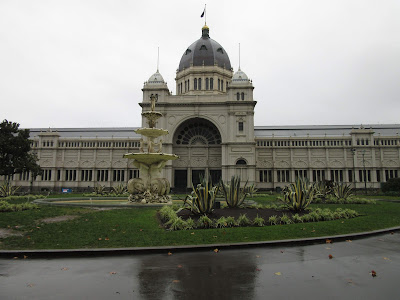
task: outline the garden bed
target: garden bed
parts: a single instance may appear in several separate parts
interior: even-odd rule
[[[240,215],[246,215],[249,220],[252,221],[257,217],[261,217],[265,220],[267,220],[272,216],[283,217],[281,216],[286,215],[291,218],[292,218],[295,213],[291,211],[287,210],[279,210],[264,208],[260,209],[252,208],[222,208],[220,209],[215,209],[212,213],[207,215],[211,220],[216,220],[222,217],[233,217],[236,219],[240,217]],[[200,215],[195,215],[189,210],[185,209],[177,213],[177,216],[182,218],[183,220],[187,220],[189,217],[196,221],[199,219]],[[310,212],[309,211],[298,212],[299,217]]]

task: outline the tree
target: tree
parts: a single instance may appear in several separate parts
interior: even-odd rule
[[[32,178],[35,177],[41,173],[41,169],[37,162],[37,157],[35,153],[31,152],[31,141],[29,138],[30,133],[29,129],[19,129],[20,124],[4,120],[0,125],[0,175],[5,175],[8,181],[12,175],[28,171],[32,173]]]

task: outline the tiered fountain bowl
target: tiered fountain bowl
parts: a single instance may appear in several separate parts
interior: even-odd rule
[[[134,131],[142,136],[139,153],[126,153],[123,158],[133,159],[133,163],[139,170],[139,178],[135,178],[128,181],[129,201],[135,203],[140,203],[144,204],[153,203],[172,203],[171,197],[169,196],[170,186],[168,179],[162,177],[162,170],[167,162],[171,160],[179,159],[178,155],[162,153],[162,143],[161,136],[169,134],[168,130],[155,128],[155,123],[162,115],[162,113],[154,111],[157,98],[151,95],[151,110],[141,113],[148,121],[149,127],[140,128]]]

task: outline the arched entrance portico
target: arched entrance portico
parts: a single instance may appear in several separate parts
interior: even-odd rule
[[[221,134],[215,125],[211,122],[202,118],[193,118],[183,122],[176,130],[173,136],[173,153],[177,154],[181,158],[172,162],[173,170],[173,186],[177,189],[185,189],[199,183],[199,177],[210,175],[213,182],[218,182],[222,174],[222,168]]]

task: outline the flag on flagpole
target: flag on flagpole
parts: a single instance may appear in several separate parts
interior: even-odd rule
[[[201,15],[201,18],[203,18],[205,14],[205,9],[204,9]]]

